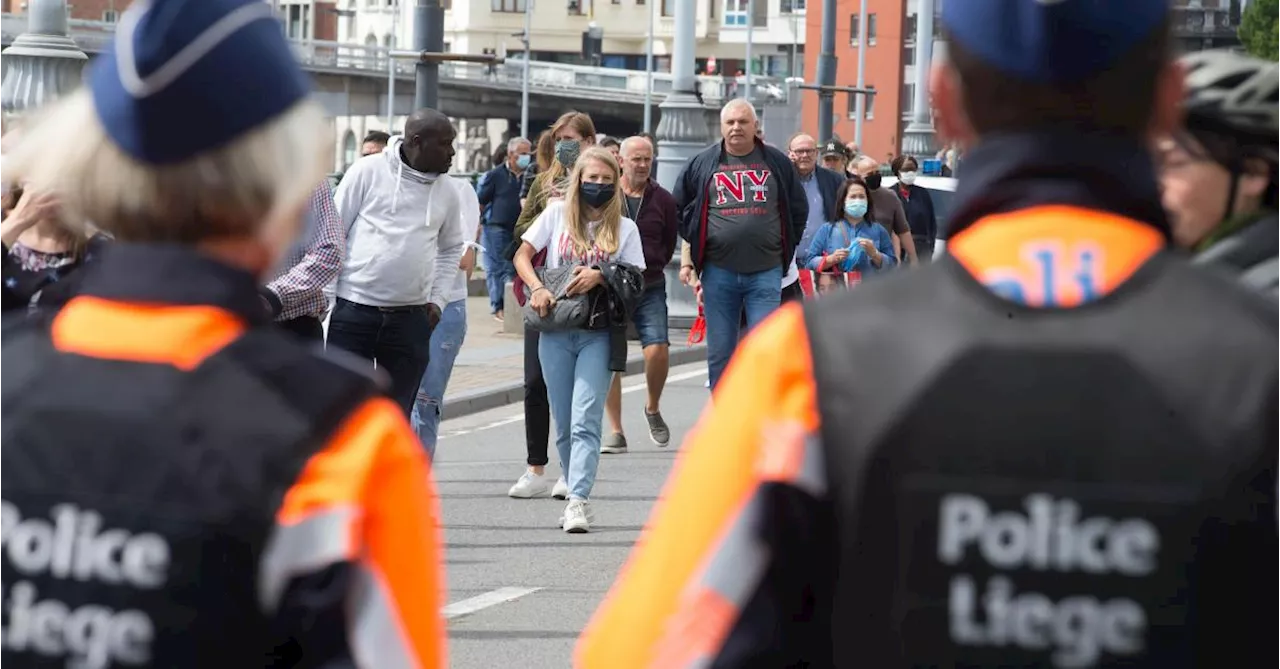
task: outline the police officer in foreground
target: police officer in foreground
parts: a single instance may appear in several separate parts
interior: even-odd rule
[[[947,0],[940,14],[950,59],[933,71],[932,90],[940,133],[970,148],[954,209],[950,255],[934,264],[805,307],[787,306],[743,342],[678,465],[641,543],[578,645],[578,667],[1092,667],[1276,666],[1276,567],[1277,321],[1274,308],[1225,277],[1191,266],[1172,251],[1147,141],[1176,127],[1183,81],[1170,53],[1168,1],[1128,0],[1122,9],[1090,0]],[[907,334],[913,346],[884,347]]]
[[[52,666],[243,667],[445,667],[437,509],[424,456],[401,413],[366,375],[320,357],[268,323],[256,289],[298,233],[302,212],[329,156],[324,118],[268,4],[252,0],[154,0],[135,4],[121,16],[113,47],[93,63],[84,87],[48,111],[4,163],[11,171],[118,238],[86,275],[80,293],[52,316],[5,325],[3,340],[3,659],[6,667]]]

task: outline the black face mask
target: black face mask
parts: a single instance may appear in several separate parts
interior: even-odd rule
[[[872,190],[876,190],[880,188],[882,180],[882,175],[878,174],[872,174],[864,177],[864,181],[868,189]]]
[[[579,199],[588,206],[594,208],[600,208],[612,200],[615,194],[615,184],[589,183],[580,183],[578,191]]]

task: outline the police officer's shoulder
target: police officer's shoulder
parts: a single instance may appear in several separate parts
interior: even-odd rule
[[[1218,322],[1225,328],[1229,322],[1234,334],[1241,335],[1245,332],[1270,339],[1272,345],[1280,330],[1280,305],[1265,295],[1242,284],[1237,274],[1211,266],[1197,265],[1184,257],[1169,257],[1166,274],[1175,292],[1184,292],[1185,298],[1178,302],[1207,322]]]
[[[27,387],[28,382],[47,371],[40,361],[48,359],[42,353],[52,348],[48,333],[49,315],[43,312],[30,314],[26,308],[6,310],[0,317],[0,355],[3,359],[2,375],[5,394]]]
[[[367,362],[333,349],[325,350],[319,346],[298,341],[293,335],[271,328],[254,328],[225,348],[220,356],[231,361],[301,414],[317,418],[326,417],[338,420],[366,400],[376,396],[383,390],[382,376],[370,367]]]

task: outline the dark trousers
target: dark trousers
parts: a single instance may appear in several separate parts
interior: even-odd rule
[[[548,449],[550,426],[550,409],[546,385],[539,359],[539,332],[526,328],[524,336],[524,386],[525,390],[524,403],[526,433],[527,463],[532,466],[544,466],[548,464]]]
[[[391,386],[387,395],[402,408],[406,416],[410,414],[421,381],[429,362],[431,328],[426,305],[388,308],[363,305],[339,298],[329,322],[328,344],[372,361],[390,377]]]
[[[289,332],[309,343],[324,343],[324,329],[320,319],[308,316],[303,316],[297,318],[276,322],[277,327]]]

